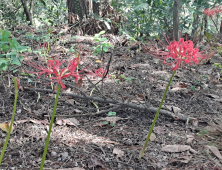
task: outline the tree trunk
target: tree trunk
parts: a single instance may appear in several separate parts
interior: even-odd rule
[[[34,0],[31,0],[30,5],[30,15],[33,16],[33,12]]]
[[[87,18],[88,15],[87,10],[87,0],[79,0],[81,14],[80,18],[82,19],[83,18]]]
[[[93,13],[93,4],[92,0],[88,0],[88,5],[89,3],[88,7],[89,11],[88,9],[89,12],[90,13],[88,14]]]
[[[99,11],[100,3],[98,2],[93,1],[93,12],[94,14],[99,15]]]
[[[71,13],[76,14],[81,18],[79,19],[87,18],[89,14],[89,12],[91,12],[93,8],[92,5],[92,0],[67,0],[67,4],[68,12]]]
[[[221,19],[220,29],[220,33],[222,33],[222,21]]]
[[[174,5],[173,20],[173,24],[174,38],[176,41],[179,41],[179,9],[181,0],[176,0],[174,1]]]
[[[198,28],[199,25],[198,25],[200,21],[200,18],[198,14],[194,13],[194,19],[192,25],[193,27],[191,35],[193,37],[197,34]],[[199,5],[196,7],[196,11],[199,11],[200,6]]]
[[[32,16],[29,10],[28,9],[27,4],[27,0],[21,0],[24,10],[25,16],[26,14],[27,21],[29,21],[29,24],[27,25],[32,25],[33,24],[32,20]]]
[[[208,25],[207,19],[207,15],[205,15],[203,20],[204,26],[203,30],[204,28],[204,35],[206,35],[207,29],[207,23]]]

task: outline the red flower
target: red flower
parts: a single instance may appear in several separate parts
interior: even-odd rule
[[[198,48],[194,48],[194,45],[192,41],[184,41],[184,39],[182,38],[178,41],[180,42],[174,41],[169,43],[169,46],[167,46],[168,51],[161,51],[151,44],[152,45],[150,49],[147,49],[145,46],[144,49],[153,56],[162,56],[157,58],[163,60],[163,63],[168,66],[172,67],[172,70],[177,70],[178,68],[183,66],[183,64],[187,64],[191,65],[192,64],[196,65],[199,64],[200,61],[205,60],[206,60],[212,57],[214,53],[210,55],[202,54],[206,51],[201,51],[200,53]],[[161,43],[163,47],[165,46]]]
[[[48,75],[53,73],[53,69],[52,71],[50,60],[47,61],[47,66],[46,68],[43,64],[41,65],[38,64],[33,62],[27,62],[27,64],[34,68],[38,70],[42,70],[39,72],[31,72],[29,73],[34,73],[38,74],[38,79],[40,76],[41,75],[47,73],[46,76],[47,78]]]
[[[70,76],[75,77],[76,82],[77,81],[82,78],[80,76],[79,73],[80,73],[84,71],[84,70],[79,71],[75,72],[76,69],[79,64],[79,62],[82,60],[79,59],[79,55],[78,58],[74,58],[73,60],[69,61],[68,67],[67,68],[70,72]]]
[[[40,48],[46,48],[48,44],[48,42],[44,42],[43,45],[43,47],[39,41],[39,44]]]
[[[218,16],[221,11],[222,13],[222,7],[216,6],[215,5],[214,11]]]
[[[208,16],[212,18],[214,14],[214,10],[206,8],[203,13]]]
[[[103,77],[103,75],[105,75],[107,71],[108,70],[105,70],[101,68],[100,68],[96,70],[94,70],[94,74],[99,77]],[[109,75],[106,76],[109,77]]]
[[[50,73],[51,75],[50,79],[52,79],[54,80],[53,83],[58,82],[56,83],[60,83],[61,87],[64,89],[67,87],[63,84],[62,79],[66,78],[70,76],[77,78],[75,79],[76,81],[80,79],[82,77],[78,74],[83,71],[85,70],[83,70],[75,72],[76,69],[79,63],[80,62],[78,58],[74,58],[73,60],[69,61],[68,67],[60,69],[62,68],[60,68],[63,63],[67,61],[65,61],[53,60],[48,60],[47,63],[47,68],[43,65],[44,64],[40,65],[36,63],[31,62],[27,62],[27,64],[33,67],[38,70],[41,70],[38,72],[30,72],[33,73],[37,73],[38,75],[39,76],[46,73],[46,75],[47,77]]]
[[[20,85],[20,81],[17,77],[16,79],[17,85],[17,89],[19,92]]]
[[[101,77],[102,78],[104,74],[105,77],[105,74],[107,78],[108,77],[110,77],[108,74],[106,75],[107,71],[106,69],[100,68],[96,70],[93,70],[95,71],[90,74],[94,75],[98,77]]]

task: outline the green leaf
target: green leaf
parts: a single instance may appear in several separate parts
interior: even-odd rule
[[[19,69],[15,69],[14,71],[13,69],[13,73],[17,72],[18,70]]]
[[[114,126],[114,123],[110,123],[111,126]]]
[[[96,38],[96,39],[93,40],[96,42],[100,42],[100,40]]]
[[[104,52],[107,52],[109,48],[105,47],[103,49]]]
[[[33,82],[30,78],[27,78],[28,82],[28,83]]]
[[[7,63],[3,63],[0,65],[0,69],[4,71],[6,71],[8,67],[8,64]]]
[[[2,33],[2,41],[8,41],[10,36],[11,36],[11,33],[9,31],[3,30]]]
[[[103,121],[102,124],[104,124],[104,125],[109,123],[107,121]]]
[[[41,0],[39,0],[45,7],[46,5],[45,1]]]
[[[102,31],[98,34],[101,35],[105,33],[105,31]]]
[[[107,115],[110,116],[116,116],[116,112],[109,111]]]
[[[15,50],[11,51],[11,52],[6,54],[7,58],[8,57],[12,55],[17,55],[17,52]]]
[[[208,32],[207,31],[205,35],[207,38],[208,43],[211,38],[212,36],[213,35]]]
[[[69,51],[70,52],[74,52],[74,50],[73,46],[72,46]]]
[[[192,91],[196,89],[195,88],[193,85],[191,88]]]
[[[7,58],[3,58],[3,60],[1,57],[0,61],[0,65],[3,64],[7,64],[8,63],[8,59]]]
[[[12,62],[11,63],[12,65],[16,65],[20,66],[21,65],[20,61],[17,57],[13,55],[12,57],[11,55]]]
[[[3,43],[2,48],[3,52],[7,52],[10,48],[8,45],[4,44]]]
[[[25,58],[23,56],[19,56],[19,60],[23,60]]]
[[[108,39],[104,38],[101,38],[100,41],[106,41]]]

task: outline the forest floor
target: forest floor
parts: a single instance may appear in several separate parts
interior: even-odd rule
[[[104,102],[94,101],[99,106],[99,113],[91,101],[83,96],[89,96],[95,84],[99,79],[91,76],[85,77],[79,82],[69,79],[63,82],[68,88],[60,95],[56,112],[56,119],[54,123],[44,169],[79,170],[150,170],[158,169],[171,170],[176,169],[203,170],[212,169],[217,170],[222,169],[222,158],[220,154],[222,150],[222,90],[221,71],[219,67],[215,67],[214,63],[222,64],[221,55],[215,55],[207,64],[196,66],[186,66],[182,69],[178,69],[166,97],[162,109],[173,115],[160,114],[154,129],[151,140],[142,158],[138,158],[153,120],[155,113],[148,110],[133,108],[133,105],[157,109],[159,105],[168,82],[173,71],[155,58],[141,50],[129,50],[127,46],[118,46],[104,54],[103,60],[98,56],[94,56],[90,47],[97,45],[91,37],[80,37],[67,41],[64,46],[67,52],[63,53],[63,45],[62,41],[50,47],[48,56],[56,59],[68,61],[76,56],[69,51],[70,47],[76,44],[80,47],[83,58],[80,64],[80,69],[84,68],[90,63],[88,70],[98,68],[106,65],[112,55],[109,73],[110,77],[106,78],[104,82],[98,84],[91,96],[104,100]],[[0,85],[0,114],[1,122],[10,121],[12,115],[14,99],[14,90],[13,77],[20,75],[21,83],[18,99],[13,131],[0,169],[7,169],[11,170],[22,169],[35,170],[39,169],[49,125],[49,119],[53,109],[55,99],[50,85],[46,86],[49,80],[42,75],[39,80],[37,75],[29,76],[19,74],[26,71],[35,71],[25,62],[30,61],[39,63],[44,62],[43,58],[33,53],[24,52],[25,59],[19,72],[5,74]],[[3,130],[0,135],[2,146],[7,134]],[[18,34],[14,35],[20,41],[30,42]],[[38,43],[33,41],[33,50],[39,49]],[[106,116],[109,111],[116,112],[116,116]],[[114,101],[113,103],[106,102],[104,98]],[[48,92],[43,91],[48,88]]]

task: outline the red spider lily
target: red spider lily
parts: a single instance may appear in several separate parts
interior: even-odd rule
[[[97,76],[97,77],[101,77],[101,78],[106,75],[106,77],[108,77],[108,78],[111,77],[107,74],[107,70],[106,69],[101,68],[94,70],[94,72],[91,72],[90,74]],[[107,74],[107,75],[106,75]]]
[[[80,79],[82,77],[78,74],[83,71],[85,70],[83,70],[75,72],[76,69],[80,62],[78,58],[74,58],[73,60],[69,61],[69,63],[67,67],[65,68],[60,68],[63,63],[67,61],[65,61],[53,60],[48,60],[47,63],[47,68],[43,65],[44,64],[40,65],[36,63],[31,62],[27,62],[27,64],[33,67],[38,70],[41,70],[38,72],[30,72],[33,73],[37,73],[39,78],[40,74],[41,75],[46,73],[46,76],[51,75],[50,79],[52,79],[54,80],[53,83],[58,82],[56,83],[60,83],[61,87],[64,89],[67,87],[63,84],[62,79],[66,78],[70,76],[75,77],[75,79],[76,81]]]
[[[40,48],[46,48],[48,44],[48,42],[44,42],[43,45],[43,47],[39,41],[39,44]]]
[[[215,11],[212,9],[210,9],[206,8],[203,13],[208,16],[212,18],[214,14]]]
[[[17,77],[16,79],[17,85],[17,90],[19,90],[20,86],[20,81]]]
[[[27,64],[34,68],[38,70],[41,70],[41,72],[31,72],[29,73],[34,73],[38,74],[38,78],[43,74],[47,73],[46,74],[46,78],[49,74],[52,74],[53,73],[53,69],[50,67],[52,66],[50,62],[52,60],[48,60],[47,62],[47,66],[46,68],[43,64],[41,65],[38,64],[33,62],[26,62],[26,64]]]
[[[222,7],[216,6],[215,5],[214,11],[218,16],[221,11],[222,13]]]
[[[103,77],[103,74],[104,76],[107,72],[107,70],[102,69],[104,68],[100,68],[96,70],[94,70],[94,75],[98,76],[99,77]],[[109,75],[106,76],[109,77]]]
[[[194,48],[194,45],[192,41],[184,41],[184,39],[182,38],[178,41],[180,42],[174,41],[170,42],[169,44],[170,45],[166,47],[162,42],[161,44],[162,46],[167,48],[169,50],[167,51],[161,51],[151,44],[151,48],[149,49],[145,47],[144,48],[145,50],[153,56],[158,58],[162,60],[165,65],[173,67],[172,68],[172,70],[177,70],[178,68],[183,66],[183,62],[186,66],[186,64],[192,65],[191,64],[197,65],[200,62],[204,60],[207,60],[212,57],[214,53],[213,53],[210,55],[202,54],[207,50],[199,52],[199,50],[198,48]],[[173,62],[171,59],[170,61],[168,60],[169,58],[173,59]],[[161,56],[162,57],[157,57],[157,56]]]

